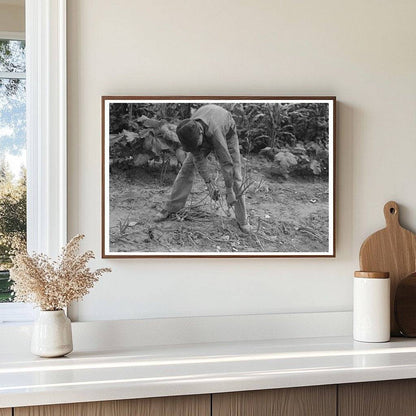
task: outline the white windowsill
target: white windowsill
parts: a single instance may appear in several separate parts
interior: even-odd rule
[[[0,303],[0,325],[5,325],[26,324],[32,322],[35,318],[36,313],[32,304],[18,303]]]

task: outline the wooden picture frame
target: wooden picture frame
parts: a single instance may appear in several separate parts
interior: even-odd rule
[[[336,97],[330,96],[102,96],[102,258],[263,257],[335,257]],[[201,138],[192,153],[183,152],[185,129],[178,136],[176,127],[185,119],[182,125],[199,127]],[[250,223],[248,233],[244,233],[244,218],[248,218]],[[241,181],[236,185],[239,169],[237,160],[241,161]],[[175,186],[175,191],[170,193],[178,171],[182,172]],[[234,199],[230,193],[230,176],[233,183]],[[182,208],[171,213],[172,206],[178,207],[178,199]],[[229,159],[234,173],[229,175]],[[159,223],[161,211],[166,217]],[[232,207],[226,206],[229,197]],[[189,181],[193,190],[189,195]],[[236,156],[237,148],[240,153],[240,159]]]

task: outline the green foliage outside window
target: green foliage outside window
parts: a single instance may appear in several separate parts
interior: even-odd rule
[[[10,289],[11,284],[8,270],[11,266],[11,257],[16,247],[26,241],[26,171],[19,165],[24,165],[24,151],[26,143],[26,103],[25,56],[25,42],[18,40],[0,40],[0,71],[3,75],[0,79],[0,302],[8,302],[12,300],[13,296]]]
[[[9,274],[8,270],[11,266],[11,258],[14,249],[26,241],[26,175],[24,169],[18,181],[14,181],[12,175],[6,162],[4,160],[0,162],[0,302],[6,302],[11,300],[12,296],[10,289]]]

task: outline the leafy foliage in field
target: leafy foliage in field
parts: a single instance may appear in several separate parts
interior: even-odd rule
[[[181,148],[179,140],[176,134],[176,125],[169,123],[165,120],[152,119],[143,115],[130,122],[130,130],[123,129],[119,134],[110,134],[110,164],[123,167],[132,166],[140,167],[145,165],[150,161],[160,161],[163,167],[167,164],[175,164],[182,163],[185,157],[185,153]]]
[[[240,142],[240,147],[243,155],[260,154],[270,161],[270,173],[286,178],[290,176],[315,176],[326,177],[328,173],[328,133],[329,117],[327,103],[227,103],[221,105],[231,112],[236,123]],[[110,166],[123,169],[146,166],[151,164],[161,170],[161,178],[168,168],[179,167],[186,155],[182,149],[175,131],[180,120],[190,117],[193,111],[203,104],[182,104],[112,103],[110,109]]]
[[[328,172],[329,138],[329,118],[328,105],[321,103],[288,103],[282,104],[274,103],[272,104],[235,104],[230,109],[236,121],[241,145],[244,154],[259,153],[271,161],[271,173],[287,178],[291,176],[327,176]]]

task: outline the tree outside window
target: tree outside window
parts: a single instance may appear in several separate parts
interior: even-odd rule
[[[15,248],[26,242],[26,114],[26,87],[25,42],[21,40],[0,39],[0,302],[10,302],[13,297],[10,288],[9,274],[8,270],[11,266],[11,256]]]

